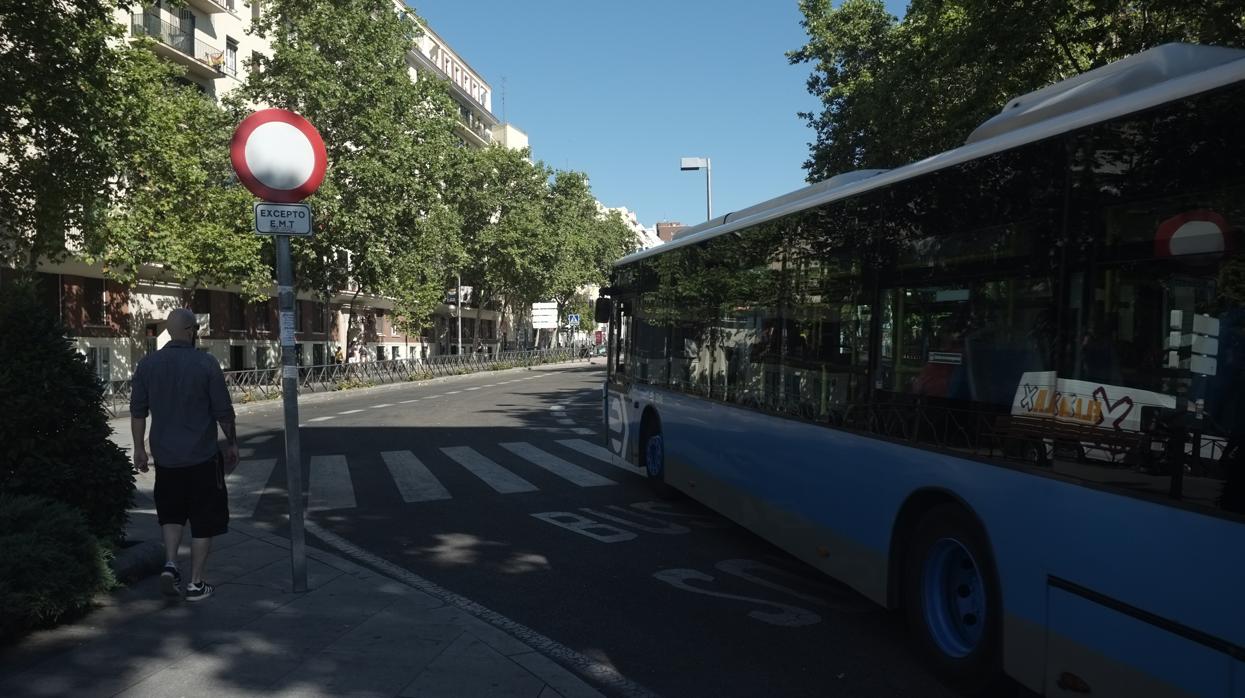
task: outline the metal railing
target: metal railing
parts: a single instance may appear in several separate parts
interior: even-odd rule
[[[225,57],[224,51],[211,46],[196,38],[194,27],[187,28],[165,21],[160,15],[147,12],[133,14],[131,18],[131,31],[134,36],[148,36],[223,73]]]
[[[299,367],[300,393],[325,392],[377,385],[422,380],[439,377],[573,361],[586,361],[589,357],[582,348],[567,348],[501,352],[493,355],[473,354],[436,356],[424,359],[406,359],[343,364],[330,364]],[[281,367],[224,372],[226,385],[235,401],[243,403],[274,398],[281,394]],[[109,382],[105,384],[105,401],[110,413],[115,416],[127,410],[131,391],[131,380]]]

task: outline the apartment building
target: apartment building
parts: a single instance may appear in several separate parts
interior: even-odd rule
[[[199,346],[216,357],[227,371],[275,367],[281,363],[274,284],[271,298],[258,303],[248,302],[234,287],[184,287],[155,265],[142,269],[139,283],[128,288],[105,278],[102,268],[72,259],[40,267],[42,301],[60,315],[73,341],[103,381],[127,380],[140,357],[166,343],[165,320],[174,307],[191,307],[201,320]],[[433,326],[417,337],[398,331],[390,300],[343,290],[327,299],[303,291],[296,302],[296,348],[301,366],[331,363],[336,353],[354,352],[371,360],[422,358],[445,353],[469,352],[482,345],[489,351],[498,351],[505,334],[500,311],[446,303],[435,310]],[[186,69],[184,79],[217,100],[242,85],[252,58],[272,51],[267,39],[246,31],[264,10],[264,0],[157,0],[115,16],[130,37],[154,38],[153,51]],[[511,125],[500,123],[491,112],[492,87],[435,33],[425,27],[425,33],[408,54],[412,80],[425,72],[450,80],[452,95],[460,108],[458,134],[467,147],[527,147],[527,135]],[[0,285],[13,272],[0,267]]]

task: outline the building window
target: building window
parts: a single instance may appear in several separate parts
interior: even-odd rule
[[[265,369],[270,368],[270,364],[269,351],[268,347],[262,346],[256,347],[256,369]]]
[[[314,304],[314,312],[312,320],[312,331],[318,333],[323,333],[325,330],[325,304],[318,302]]]
[[[232,292],[229,296],[230,305],[229,312],[229,326],[232,331],[241,331],[245,330],[245,305],[241,295]]]
[[[103,325],[105,321],[104,314],[105,300],[104,279],[86,278],[83,284],[83,309],[85,323],[89,325]]]
[[[253,309],[255,317],[255,328],[260,331],[268,331],[270,327],[271,300],[257,302],[253,305]]]
[[[208,314],[211,310],[211,302],[210,291],[204,290],[195,290],[191,306],[194,313],[199,314]]]
[[[237,0],[225,0],[226,7],[230,12],[235,11],[236,7],[235,4]]]
[[[395,345],[391,347],[391,356],[393,360],[400,360],[400,351],[401,347],[399,345]]]
[[[249,67],[251,74],[256,75],[262,73],[262,54],[257,51],[252,51]]]
[[[86,359],[88,364],[101,382],[106,382],[110,381],[110,348],[106,347],[88,347],[86,351]]]
[[[226,42],[224,70],[228,75],[237,76],[237,65],[238,43],[235,39],[227,37]]]

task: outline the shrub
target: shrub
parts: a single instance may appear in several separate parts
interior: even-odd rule
[[[0,397],[5,413],[0,422],[0,493],[38,495],[68,504],[82,512],[90,531],[107,542],[122,541],[127,514],[134,494],[134,474],[125,452],[110,441],[111,431],[104,407],[102,385],[68,339],[56,316],[37,301],[33,284],[13,284],[0,297]]]
[[[11,641],[30,630],[51,624],[88,608],[95,594],[110,588],[114,583],[108,564],[108,555],[99,541],[92,533],[81,513],[65,504],[41,497],[22,495],[0,494],[0,599],[0,643]]]

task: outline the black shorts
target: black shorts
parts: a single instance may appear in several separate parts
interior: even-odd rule
[[[223,457],[218,454],[207,461],[190,467],[162,467],[157,465],[154,494],[159,523],[184,525],[190,520],[192,538],[207,538],[226,534],[229,515],[227,494],[224,480]]]

